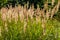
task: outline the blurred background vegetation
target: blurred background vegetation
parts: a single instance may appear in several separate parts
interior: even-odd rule
[[[28,1],[31,6],[32,2],[33,4],[34,2],[35,8],[38,3],[42,8],[44,1],[45,1],[47,0],[0,0],[0,7],[9,5],[10,4],[15,5],[13,6],[20,4],[24,5],[24,4],[28,3],[26,2]],[[48,0],[50,5],[51,1],[51,0]],[[57,0],[55,0],[56,2],[54,3],[57,3]]]
[[[44,4],[43,3],[44,0],[0,0],[0,7],[5,6],[12,4],[14,6],[19,4],[23,5],[27,3],[27,1],[30,3],[30,6],[33,2],[36,7],[36,4],[39,4],[40,6]]]

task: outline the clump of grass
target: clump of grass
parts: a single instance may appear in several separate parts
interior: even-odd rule
[[[5,7],[1,8],[0,13],[1,11],[0,16],[0,34],[1,40],[57,40],[58,39],[59,40],[60,36],[59,38],[60,35],[58,27],[59,29],[60,26],[60,22],[59,22],[56,20],[55,19],[51,20],[52,19],[54,14],[59,11],[58,10],[58,9],[60,5],[59,1],[58,0],[58,4],[53,7],[53,9],[48,7],[48,2],[46,1],[44,5],[44,6],[43,10],[41,7],[40,9],[38,4],[37,7],[37,9],[34,9],[34,4],[31,5],[29,9],[28,10],[28,6],[27,5],[29,4],[25,4],[24,6],[19,5],[14,7],[13,9],[11,5],[9,8],[9,9]],[[52,1],[52,5],[55,5],[53,3]]]
[[[19,20],[16,24],[13,19],[11,22],[8,22],[7,20],[7,25],[8,31],[4,28],[6,28],[3,24],[2,26],[1,30],[2,28],[1,33],[1,40],[52,40],[50,39],[55,40],[57,40],[58,39],[60,35],[59,36],[60,32],[59,34],[59,29],[58,29],[60,26],[60,22],[59,22],[56,20],[48,20],[46,23],[45,31],[45,35],[43,35],[43,29],[41,25],[43,24],[40,22],[36,23],[36,21],[35,19],[32,23],[31,20],[27,22],[26,29],[24,31],[24,23],[20,21]]]

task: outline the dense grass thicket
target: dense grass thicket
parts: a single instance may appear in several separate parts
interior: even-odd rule
[[[43,8],[40,8],[38,4],[36,9],[34,8],[34,4],[33,4],[28,8],[29,3],[25,4],[24,6],[18,5],[14,7],[13,8],[11,4],[8,8],[6,7],[2,7],[0,10],[0,40],[60,40],[60,21],[58,20],[59,16],[58,13],[59,15],[60,11],[60,8],[59,10],[60,6],[60,0],[58,0],[58,3],[56,4],[54,4],[54,0],[53,2],[52,0],[51,7],[48,5],[48,1],[45,1],[44,6]],[[58,16],[54,16],[56,13]]]
[[[54,19],[54,20],[49,20],[46,22],[46,26],[45,29],[43,29],[41,25],[42,25],[42,23],[40,19],[40,22],[36,22],[36,20],[33,21],[29,19],[29,21],[27,22],[27,24],[23,22],[21,22],[19,19],[17,23],[16,22],[14,22],[14,20],[11,21],[11,22],[6,21],[6,23],[3,22],[0,18],[0,40],[60,40],[60,22]],[[26,28],[24,28],[24,25],[26,25]],[[45,30],[45,33],[43,33],[43,30]],[[6,23],[8,23],[6,24]],[[6,25],[8,25],[6,26]]]

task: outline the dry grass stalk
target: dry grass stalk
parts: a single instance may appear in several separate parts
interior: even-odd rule
[[[27,5],[24,5],[23,14],[24,12],[24,17],[27,21],[28,19],[27,9]]]
[[[16,24],[18,20],[18,9],[19,8],[15,7],[14,12],[14,17]]]
[[[45,18],[45,14],[44,9],[41,9],[41,17],[44,18]]]
[[[39,22],[40,20],[41,15],[39,5],[37,5],[36,14],[36,21]]]
[[[58,0],[57,9],[56,7],[56,12],[58,12],[60,5],[60,1]]]
[[[45,29],[46,25],[45,27],[46,21],[46,16],[44,10],[45,12],[45,9],[41,9],[40,11],[42,20],[42,25],[43,31],[43,35],[45,35]]]
[[[28,10],[28,16],[32,19],[31,7],[30,5],[30,8]]]
[[[51,9],[49,9],[48,11],[47,9],[46,16],[47,21],[48,20],[50,16]]]
[[[30,15],[31,20],[33,20],[34,10],[34,4],[32,4],[30,8],[30,12],[29,17]]]
[[[54,5],[56,6],[52,9],[51,14],[51,19],[52,19],[54,14],[58,12],[60,4],[59,1],[57,5]]]
[[[10,23],[11,21],[13,11],[12,6],[10,6],[7,13],[7,18]]]
[[[15,8],[13,8],[12,12],[13,10],[11,17],[12,15],[11,19],[13,20],[15,18],[14,14],[15,16],[15,11],[14,13]]]
[[[21,21],[23,22],[24,20],[23,8],[22,5],[19,11],[19,16]]]
[[[7,17],[6,19],[7,8],[5,8],[5,7],[1,9],[1,17],[3,21],[6,21]]]

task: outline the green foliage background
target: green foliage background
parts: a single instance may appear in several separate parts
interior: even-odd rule
[[[10,3],[14,5],[17,4],[26,4],[27,2],[28,1],[29,1],[30,4],[34,3],[36,6],[36,4],[43,5],[44,0],[6,0],[0,0],[0,7],[5,6],[8,4],[10,4]]]
[[[27,1],[29,1],[30,5],[31,5],[33,2],[36,8],[37,3],[38,5],[39,3],[40,7],[43,7],[43,3],[47,0],[1,0],[0,1],[0,7],[2,7],[10,4],[14,5],[17,4],[15,5],[22,4],[23,5],[27,3]],[[49,2],[50,4],[51,2],[51,0],[48,0]],[[57,1],[54,3],[57,3],[58,0],[54,0]]]

